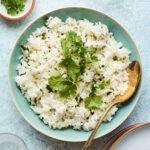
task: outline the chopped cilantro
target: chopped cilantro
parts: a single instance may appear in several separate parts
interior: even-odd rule
[[[46,87],[46,89],[50,92],[52,92],[52,90],[48,84]]]
[[[110,79],[105,82],[104,80],[100,85],[99,83],[99,88],[102,89],[104,89],[106,84],[110,85]]]
[[[47,39],[46,38],[46,33],[42,33],[41,35],[43,40]]]
[[[126,59],[126,55],[125,57],[124,55],[122,59],[125,60]]]
[[[27,47],[23,45],[21,45],[21,49],[24,50],[29,50],[28,47]]]
[[[118,61],[119,59],[119,57],[118,56],[114,56],[113,59],[114,61]]]
[[[75,32],[78,28],[76,27],[74,27]]]
[[[107,92],[107,96],[111,94],[113,92],[109,91],[111,92]]]
[[[99,86],[100,89],[104,89],[105,87],[105,82],[102,82]]]
[[[126,56],[124,56],[121,58],[117,56],[114,56],[113,59],[114,61],[118,61],[121,60],[119,61],[126,60]]]
[[[1,4],[4,5],[7,10],[7,13],[13,16],[17,15],[21,10],[22,12],[25,6],[25,4],[23,4],[27,1],[25,0],[1,0]]]
[[[109,85],[110,85],[110,79],[105,82]]]

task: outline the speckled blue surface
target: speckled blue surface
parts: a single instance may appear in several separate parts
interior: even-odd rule
[[[15,22],[5,20],[0,17],[0,133],[13,133],[19,136],[24,140],[27,145],[29,150],[79,150],[84,143],[71,143],[58,141],[45,136],[41,134],[32,128],[20,115],[13,103],[11,99],[10,94],[8,89],[7,76],[7,72],[9,55],[13,47],[15,42],[22,31],[31,21],[45,13],[55,9],[70,6],[79,6],[93,8],[101,11],[109,15],[115,19],[123,25],[129,32],[135,41],[140,51],[143,60],[144,70],[144,81],[142,94],[140,99],[133,112],[129,117],[118,129],[102,138],[96,140],[92,143],[91,150],[101,150],[102,145],[113,135],[118,131],[125,127],[139,122],[150,121],[150,96],[149,92],[150,82],[150,35],[150,0],[101,0],[56,0],[52,1],[48,0],[37,0],[35,7],[32,13],[28,17],[23,20]]]

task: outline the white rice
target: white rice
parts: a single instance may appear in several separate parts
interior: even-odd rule
[[[31,102],[31,107],[35,113],[39,115],[39,118],[43,120],[45,124],[48,124],[52,128],[59,128],[57,129],[65,128],[71,126],[75,129],[79,129],[90,130],[94,128],[99,118],[114,98],[116,95],[123,94],[128,86],[128,74],[125,69],[130,64],[129,57],[130,52],[127,49],[123,47],[122,43],[118,42],[114,39],[113,34],[109,32],[107,26],[99,22],[94,24],[85,19],[77,21],[74,19],[69,17],[66,22],[62,22],[59,18],[55,17],[54,18],[50,17],[45,24],[48,26],[43,26],[35,31],[29,38],[27,44],[28,50],[22,50],[23,55],[20,58],[20,63],[17,68],[19,74],[16,78],[16,83],[20,88],[22,92],[29,102]],[[58,70],[62,73],[64,73],[66,69],[58,67],[63,56],[60,42],[61,38],[65,38],[65,34],[71,30],[75,31],[82,39],[86,46],[92,45],[97,48],[96,56],[98,57],[100,61],[86,65],[85,71],[81,77],[82,80],[77,83],[77,95],[83,99],[89,96],[91,89],[91,83],[94,79],[99,85],[99,76],[103,74],[105,81],[110,79],[111,81],[110,85],[108,85],[103,89],[97,89],[96,92],[97,95],[102,96],[103,104],[97,109],[90,110],[84,106],[84,102],[83,100],[79,106],[74,96],[68,99],[60,99],[58,93],[49,92],[46,87],[48,84],[49,73]],[[104,121],[111,121],[113,116],[119,108],[115,105],[109,112],[106,117]],[[124,60],[116,61],[112,60],[115,55],[121,58],[125,56],[127,58]],[[41,35],[44,33],[44,39]],[[112,92],[108,95],[107,94],[108,92]]]

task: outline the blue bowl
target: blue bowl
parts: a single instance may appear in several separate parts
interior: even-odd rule
[[[13,100],[18,110],[25,120],[34,128],[40,132],[48,136],[59,140],[66,141],[77,142],[86,141],[91,133],[91,131],[86,132],[82,130],[80,131],[70,128],[59,130],[55,130],[51,129],[41,121],[38,117],[32,110],[30,107],[30,105],[23,95],[20,90],[17,86],[15,80],[16,75],[17,77],[17,73],[16,68],[20,62],[19,62],[18,58],[21,54],[20,45],[25,44],[26,44],[27,40],[31,33],[37,30],[35,29],[44,25],[44,20],[48,17],[52,16],[61,18],[64,22],[69,16],[79,20],[85,18],[94,23],[99,21],[107,25],[109,31],[113,33],[115,38],[118,42],[122,42],[125,47],[131,51],[130,61],[135,60],[136,60],[140,63],[141,67],[141,79],[138,87],[135,94],[134,95],[131,99],[120,108],[114,117],[111,122],[106,123],[102,123],[97,132],[95,138],[98,138],[103,136],[109,133],[119,126],[120,124],[124,122],[129,115],[133,110],[140,96],[141,91],[142,87],[143,76],[142,73],[142,63],[140,55],[138,50],[134,42],[126,30],[118,23],[115,20],[101,12],[94,10],[86,8],[74,7],[68,7],[70,8],[65,8],[56,10],[48,13],[38,18],[29,25],[22,33],[19,37],[11,53],[9,61],[8,72],[8,77],[9,87],[11,94]]]

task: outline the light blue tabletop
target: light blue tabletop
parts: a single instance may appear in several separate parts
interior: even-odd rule
[[[13,133],[19,136],[24,140],[27,145],[29,150],[79,150],[84,143],[70,143],[58,141],[41,134],[31,127],[21,116],[17,110],[11,99],[10,94],[8,88],[7,77],[8,63],[9,55],[13,47],[15,42],[22,31],[28,24],[36,18],[47,12],[51,11],[55,9],[70,6],[79,6],[93,8],[103,12],[112,17],[122,24],[129,32],[135,41],[140,51],[143,60],[144,70],[144,81],[142,94],[140,99],[133,112],[123,124],[117,129],[113,132],[101,138],[96,140],[92,143],[91,150],[101,150],[102,145],[113,135],[118,131],[132,124],[140,122],[150,121],[150,0],[37,0],[33,11],[28,17],[23,20],[14,22],[5,20],[0,17],[0,133]]]

